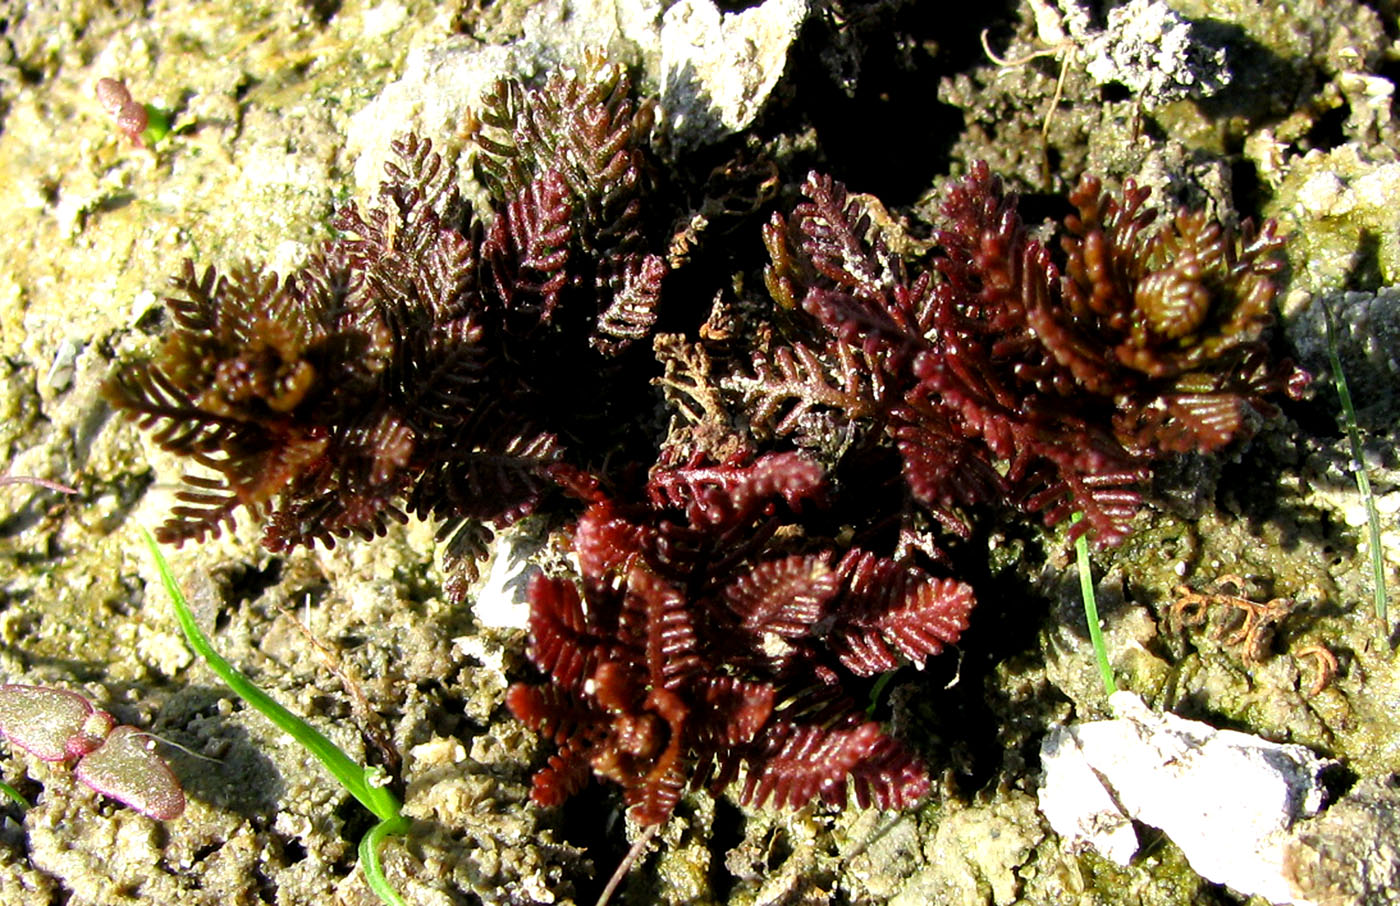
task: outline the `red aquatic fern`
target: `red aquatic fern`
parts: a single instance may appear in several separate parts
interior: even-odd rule
[[[654,472],[644,502],[623,503],[575,479],[570,482],[592,500],[573,533],[580,580],[535,575],[530,582],[530,659],[548,678],[544,684],[516,683],[506,699],[514,715],[555,743],[556,751],[536,775],[533,798],[542,805],[558,804],[580,788],[590,773],[619,784],[636,820],[650,825],[666,820],[685,788],[700,784],[717,791],[744,775],[742,801],[797,806],[815,798],[842,805],[850,785],[860,803],[902,808],[924,795],[929,779],[915,756],[857,710],[840,688],[843,672],[867,676],[910,662],[920,665],[963,631],[974,599],[968,586],[856,550],[840,558],[828,547],[794,544],[789,530],[795,511],[820,501],[825,479],[817,465],[797,454],[769,454],[749,464],[692,462]]]
[[[274,550],[376,534],[410,514],[436,519],[456,574],[450,591],[460,595],[495,528],[529,513],[552,483],[546,473],[569,441],[597,430],[598,417],[578,401],[610,396],[616,353],[650,329],[666,268],[661,258],[643,252],[638,222],[648,114],[635,106],[621,69],[596,61],[584,72],[556,77],[548,93],[506,87],[491,123],[517,126],[509,142],[489,146],[503,160],[492,183],[501,192],[491,215],[479,218],[458,194],[456,169],[416,136],[399,141],[377,198],[366,210],[348,204],[332,221],[341,235],[317,248],[306,265],[284,279],[247,264],[225,276],[187,264],[167,302],[175,324],[158,357],[122,367],[106,385],[107,399],[153,433],[157,444],[200,465],[206,473],[188,476],[160,539],[177,542],[220,533],[242,508],[265,520],[264,542]]]
[[[1080,511],[1086,520],[1070,532],[1091,531],[1102,544],[1124,539],[1153,462],[1169,454],[1213,450],[1252,434],[1257,416],[1273,412],[1269,397],[1298,382],[1296,369],[1272,359],[1261,331],[1269,324],[1279,245],[1272,226],[1237,237],[1199,213],[1184,212],[1159,227],[1143,191],[1129,182],[1120,203],[1087,177],[1069,198],[1079,212],[1065,221],[1063,275],[1046,247],[1031,237],[1016,211],[1016,201],[980,163],[947,193],[930,269],[913,275],[873,228],[866,206],[830,179],[813,173],[803,187],[808,199],[787,219],[776,215],[763,234],[773,260],[764,277],[779,306],[805,309],[822,327],[821,333],[754,354],[751,373],[731,377],[726,386],[740,394],[757,432],[805,440],[802,426],[817,412],[831,413],[879,434],[899,450],[909,492],[949,529],[965,531],[964,509],[1003,501],[1040,514],[1053,525]]]
[[[318,249],[306,266],[284,280],[248,266],[221,277],[210,268],[200,277],[189,262],[168,303],[175,323],[159,357],[122,368],[106,386],[107,398],[152,432],[157,443],[214,473],[188,476],[171,519],[158,532],[163,541],[198,539],[230,525],[240,506],[266,518],[264,541],[272,549],[379,533],[411,512],[456,525],[468,520],[505,522],[528,510],[549,481],[543,470],[557,458],[554,434],[538,427],[541,417],[531,373],[505,364],[515,338],[546,321],[567,256],[549,251],[568,232],[567,217],[544,179],[494,220],[484,239],[460,219],[467,215],[447,167],[425,141],[410,138],[394,145],[400,159],[391,165],[377,205],[363,215],[351,204],[335,218],[344,235]]]
[[[547,173],[557,174],[570,207],[574,260],[584,267],[571,272],[571,278],[594,289],[591,341],[599,350],[614,354],[648,333],[656,316],[661,280],[667,269],[663,258],[648,252],[644,231],[643,200],[652,172],[647,149],[654,118],[652,101],[634,99],[626,69],[596,53],[587,53],[576,70],[556,72],[541,87],[530,89],[513,79],[502,79],[485,98],[476,140],[483,153],[477,160],[477,175],[502,205]]]

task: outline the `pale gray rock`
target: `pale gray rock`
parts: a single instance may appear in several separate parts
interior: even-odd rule
[[[1106,30],[1092,34],[1082,50],[1088,59],[1086,70],[1099,84],[1114,83],[1125,85],[1148,107],[1188,98],[1199,99],[1217,95],[1231,83],[1225,49],[1202,44],[1196,27],[1162,0],[1131,0],[1108,13]]]
[[[551,71],[576,65],[586,52],[601,52],[608,60],[640,67],[643,85],[659,82],[662,0],[546,0],[532,7],[523,20],[523,37],[507,45],[484,44],[465,36],[411,50],[402,75],[352,118],[346,138],[347,153],[358,156],[354,170],[357,192],[362,198],[372,194],[382,180],[392,141],[411,131],[428,137],[447,154],[463,153],[464,194],[476,203],[483,200],[476,187],[466,180],[474,150],[465,140],[470,111],[480,111],[482,98],[501,78],[516,78],[527,84],[539,82]]]
[[[512,44],[490,45],[463,36],[409,51],[403,74],[353,117],[346,136],[347,153],[357,156],[354,172],[358,196],[373,195],[383,177],[392,141],[412,131],[431,138],[439,149],[452,156],[462,153],[463,193],[476,204],[485,199],[469,177],[474,149],[467,140],[470,111],[480,111],[482,98],[502,78],[516,78],[529,85],[541,81],[551,71],[576,65],[586,52],[601,52],[611,61],[637,66],[642,90],[661,94],[662,122],[668,128],[675,151],[698,147],[744,129],[753,122],[785,70],[789,50],[809,12],[809,0],[771,0],[743,12],[724,14],[709,0],[682,0],[666,9],[662,0],[547,0],[532,7],[523,20],[523,36]]]
[[[772,0],[738,13],[722,13],[711,0],[683,0],[665,11],[661,32],[662,110],[676,149],[700,146],[750,126],[785,70],[789,50],[808,14],[809,0]]]
[[[1119,691],[1109,699],[1117,718],[1055,728],[1041,747],[1045,777],[1039,795],[1041,810],[1053,828],[1073,846],[1092,847],[1124,866],[1136,851],[1129,818],[1159,828],[1176,843],[1197,873],[1209,880],[1274,903],[1304,906],[1315,903],[1293,885],[1285,862],[1294,824],[1319,812],[1325,795],[1320,776],[1333,763],[1298,745],[1287,745],[1150,710],[1135,694]]]
[[[441,44],[417,49],[409,54],[403,75],[388,86],[352,118],[346,136],[346,153],[357,156],[354,171],[357,196],[371,197],[385,177],[385,163],[392,158],[391,143],[411,131],[429,137],[438,149],[450,154],[463,150],[464,141],[458,137],[468,119],[468,110],[481,110],[481,99],[500,78],[508,76],[530,78],[538,71],[530,53],[521,51],[520,45],[480,45],[466,38],[456,38]],[[466,183],[462,187],[474,202],[482,199]]]
[[[1395,776],[1363,779],[1343,798],[1321,815],[1300,825],[1285,851],[1285,866],[1294,885],[1312,899],[1328,906],[1392,906],[1400,902],[1400,794]]]

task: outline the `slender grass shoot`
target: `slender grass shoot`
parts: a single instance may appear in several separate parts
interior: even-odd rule
[[[390,790],[375,782],[376,772],[356,762],[321,733],[271,698],[221,656],[199,627],[154,537],[143,527],[142,532],[170,598],[178,621],[191,647],[230,688],[318,759],[344,788],[380,820],[364,837],[359,846],[360,859],[369,885],[387,906],[406,906],[405,901],[389,884],[379,858],[379,845],[386,837],[405,834],[411,821],[401,814],[401,804]]]
[[[1090,638],[1101,678],[1107,695],[1113,695],[1117,689],[1107,655],[1098,613],[1093,578],[1086,537],[1082,533],[1076,540],[1075,545],[1081,593]],[[1072,518],[1072,523],[1078,523],[1082,518],[1082,514],[1076,512]]]
[[[1333,317],[1325,300],[1321,300],[1325,328],[1327,352],[1334,382],[1342,410],[1342,419],[1350,443],[1351,466],[1362,502],[1367,514],[1370,558],[1374,590],[1374,610],[1384,632],[1388,632],[1388,593],[1386,589],[1379,517],[1364,461],[1362,443],[1354,407],[1335,342]]]

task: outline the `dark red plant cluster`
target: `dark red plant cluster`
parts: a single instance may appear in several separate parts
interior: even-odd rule
[[[522,122],[533,124],[534,155],[527,159],[518,146],[492,145],[508,166],[493,215],[482,220],[460,198],[456,171],[419,138],[398,141],[376,204],[363,214],[352,203],[333,222],[342,235],[320,246],[306,265],[284,279],[246,264],[225,277],[187,264],[167,302],[175,325],[156,359],[126,366],[106,386],[107,399],[153,433],[159,445],[199,464],[211,474],[187,476],[171,519],[157,532],[162,541],[196,540],[230,525],[240,506],[265,520],[265,545],[276,551],[351,535],[370,537],[410,513],[437,520],[450,557],[469,577],[491,531],[529,511],[550,482],[544,470],[558,459],[579,400],[598,397],[609,357],[646,332],[658,300],[665,264],[640,248],[637,209],[650,116],[637,110],[621,68],[596,62],[572,91],[527,92],[506,86]],[[598,236],[610,230],[615,238],[601,248]]]
[[[243,507],[262,520],[271,550],[375,535],[412,514],[437,521],[453,573],[448,592],[460,598],[494,530],[533,510],[560,483],[587,505],[569,532],[580,576],[532,578],[529,656],[545,680],[510,687],[510,710],[557,747],[533,783],[536,802],[558,805],[596,775],[619,784],[638,822],[663,823],[686,788],[740,786],[744,802],[796,805],[816,800],[902,807],[922,797],[930,782],[921,761],[853,704],[850,681],[925,661],[963,633],[974,601],[969,586],[925,569],[945,555],[932,522],[967,536],[978,511],[1013,508],[1058,524],[1076,512],[1102,545],[1125,539],[1153,465],[1169,455],[1214,451],[1252,434],[1271,397],[1306,377],[1270,356],[1265,340],[1280,241],[1269,227],[1236,235],[1196,212],[1160,219],[1130,181],[1119,200],[1085,177],[1054,252],[1030,236],[1010,196],[981,164],[948,192],[927,266],[913,266],[871,225],[878,206],[813,173],[802,188],[807,200],[766,226],[768,305],[719,300],[698,338],[663,334],[654,345],[676,421],[655,465],[657,400],[649,392],[656,362],[626,352],[653,332],[667,262],[660,257],[649,153],[651,107],[633,100],[624,71],[596,57],[536,89],[500,82],[476,122],[477,174],[493,201],[481,217],[458,194],[456,170],[417,137],[400,141],[374,204],[337,213],[337,235],[285,280],[249,264],[222,275],[187,264],[167,302],[174,326],[155,358],[125,366],[107,383],[106,396],[169,450],[197,464],[159,537],[176,542],[219,534]],[[677,235],[680,263],[707,234],[698,213]],[[649,473],[637,494],[602,492],[605,480]]]
[[[911,494],[950,529],[966,531],[966,508],[1005,502],[1057,524],[1077,511],[1086,517],[1070,534],[1091,531],[1102,545],[1125,539],[1153,462],[1171,454],[1213,451],[1253,433],[1259,416],[1274,412],[1267,397],[1306,381],[1304,374],[1271,358],[1261,332],[1269,324],[1280,241],[1269,224],[1257,235],[1247,225],[1238,238],[1200,213],[1184,212],[1160,224],[1145,191],[1128,182],[1120,203],[1087,176],[1069,198],[1079,213],[1067,219],[1062,237],[1063,272],[1046,247],[1030,237],[1016,210],[1016,199],[980,164],[948,193],[931,268],[913,275],[872,228],[867,208],[831,179],[812,174],[803,188],[808,199],[787,220],[777,214],[764,232],[773,262],[765,274],[770,293],[781,306],[806,310],[823,328],[814,340],[799,340],[754,354],[751,373],[731,378],[727,386],[741,393],[756,432],[805,441],[806,426],[833,417],[872,427],[898,449]]]
[[[535,574],[530,584],[530,658],[548,677],[544,684],[516,683],[506,698],[514,715],[555,743],[558,749],[534,778],[533,799],[543,805],[558,805],[597,775],[620,785],[638,823],[665,822],[686,787],[705,785],[718,791],[743,775],[742,801],[797,806],[814,799],[844,805],[850,785],[859,804],[898,809],[924,795],[930,783],[920,760],[856,707],[842,685],[843,675],[870,676],[909,662],[921,665],[962,633],[974,600],[970,587],[858,549],[842,550],[797,532],[796,510],[816,505],[825,488],[823,471],[797,452],[764,455],[748,465],[690,463],[653,472],[643,502],[624,502],[575,477],[571,484],[592,501],[572,532],[581,581]]]
[[[649,252],[642,207],[651,179],[645,145],[653,124],[653,101],[634,100],[625,68],[607,62],[600,53],[588,53],[579,72],[556,72],[539,89],[527,90],[514,80],[500,80],[485,99],[476,141],[486,154],[477,159],[477,175],[499,200],[515,197],[545,173],[556,174],[567,187],[576,267],[570,278],[590,286],[601,305],[585,314],[593,319],[590,342],[610,354],[647,335],[655,318],[661,278],[667,270],[663,257]]]

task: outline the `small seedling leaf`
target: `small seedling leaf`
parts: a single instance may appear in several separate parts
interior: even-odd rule
[[[103,744],[81,759],[75,767],[75,776],[91,788],[120,802],[147,816],[162,820],[171,820],[182,814],[185,807],[185,796],[176,778],[161,758],[153,751],[149,734],[131,726],[114,727]]]
[[[148,734],[131,726],[115,726],[114,718],[77,693],[61,689],[14,684],[0,685],[0,731],[12,743],[40,759],[52,762],[76,761],[75,777],[91,788],[155,819],[170,820],[182,814],[186,800],[178,781],[160,757],[151,748]]]
[[[14,684],[0,685],[0,731],[8,741],[44,761],[57,762],[80,756],[101,744],[101,738],[84,732],[91,716],[98,713],[86,698],[69,690]]]

